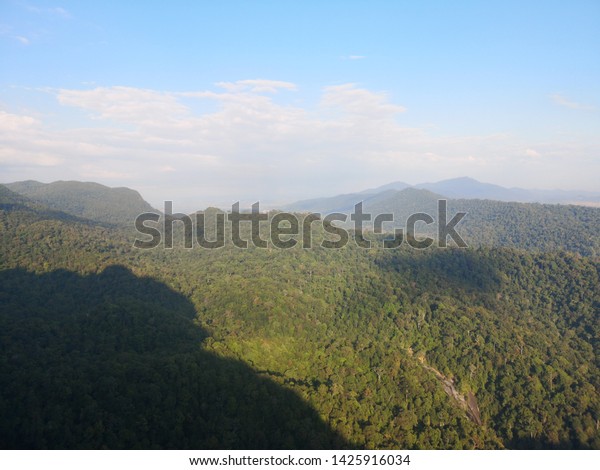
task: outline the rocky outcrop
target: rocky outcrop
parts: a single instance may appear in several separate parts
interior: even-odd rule
[[[434,373],[436,377],[441,383],[445,392],[449,395],[458,406],[466,412],[468,418],[476,424],[481,426],[482,422],[476,398],[473,393],[469,391],[466,397],[457,390],[452,379],[448,378],[435,368],[422,362],[423,366],[428,370]]]

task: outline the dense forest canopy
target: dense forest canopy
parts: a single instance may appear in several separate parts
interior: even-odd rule
[[[222,249],[183,249],[182,226],[176,224],[174,249],[139,250],[132,247],[136,234],[131,225],[108,224],[104,213],[45,204],[0,187],[0,446],[4,448],[555,448],[600,448],[600,381],[599,364],[600,261],[598,257],[599,209],[459,200],[449,201],[451,211],[466,207],[474,226],[464,226],[471,248],[383,249],[377,245],[367,251],[350,242],[342,249],[324,249],[316,242],[311,249],[235,248],[229,238]],[[426,205],[433,194],[412,190],[401,196]],[[410,205],[406,202],[383,208],[399,212]],[[329,236],[317,228],[316,241]],[[217,211],[209,210],[206,221],[213,220]]]

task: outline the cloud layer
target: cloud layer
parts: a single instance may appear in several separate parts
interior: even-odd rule
[[[238,200],[276,204],[301,198],[360,189],[395,180],[414,182],[466,175],[502,183],[508,181],[531,186],[531,176],[545,170],[565,177],[580,165],[598,165],[588,157],[597,154],[598,142],[584,145],[570,140],[525,142],[506,134],[475,136],[442,136],[404,124],[411,113],[403,105],[393,103],[385,93],[372,91],[351,83],[324,87],[316,105],[307,105],[297,95],[298,86],[288,82],[257,79],[217,83],[215,89],[185,92],[168,92],[120,86],[82,90],[60,89],[51,91],[60,105],[59,112],[72,117],[68,124],[53,124],[52,116],[0,111],[0,165],[3,181],[31,178],[46,181],[61,179],[95,180],[110,185],[126,185],[140,190],[145,198],[158,207],[164,199],[172,199],[183,210],[191,210],[211,204],[226,206]],[[515,172],[522,174],[522,179],[515,178]],[[558,180],[549,183],[560,187]]]

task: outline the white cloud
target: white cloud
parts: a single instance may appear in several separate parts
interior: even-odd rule
[[[57,96],[60,103],[64,105],[79,107],[91,111],[93,116],[105,119],[111,119],[117,121],[142,124],[164,123],[170,120],[176,119],[188,112],[187,108],[182,104],[171,94],[128,87],[116,86],[111,88],[101,87],[90,90],[59,90]]]
[[[22,44],[24,45],[28,45],[30,44],[30,40],[27,37],[23,36],[13,36],[14,38]]]
[[[15,29],[13,26],[6,24],[0,24],[0,36],[5,37],[18,42],[24,45],[30,45],[31,41],[30,35],[26,36],[19,31],[15,31]]]
[[[128,174],[120,172],[108,170],[99,166],[95,164],[84,164],[81,168],[81,174],[84,178],[88,179],[103,180],[109,179],[110,180],[126,180],[129,176]]]
[[[351,55],[347,57],[349,58],[347,59],[352,60],[361,60],[366,58],[366,56],[358,55]]]
[[[525,179],[540,172],[538,155],[544,155],[543,164],[565,178],[577,171],[576,163],[600,154],[600,142],[522,142],[506,134],[435,137],[423,129],[401,125],[398,117],[408,118],[403,106],[392,102],[387,94],[348,84],[325,87],[316,107],[300,106],[284,94],[273,96],[276,90],[297,90],[293,83],[265,80],[243,80],[219,85],[216,90],[203,90],[181,93],[122,87],[100,87],[84,90],[54,90],[61,112],[69,113],[71,108],[86,110],[92,119],[57,128],[51,118],[0,111],[0,171],[3,181],[22,179],[95,179],[103,184],[135,187],[157,207],[167,198],[179,202],[179,210],[192,210],[210,205],[229,206],[234,200],[284,202],[307,197],[345,192],[368,187],[370,183],[403,180],[418,182],[467,175],[493,181],[496,175],[510,180],[517,173]],[[209,100],[216,103],[218,109],[208,112],[198,112],[194,100]],[[592,162],[585,174],[593,174],[598,165]],[[523,171],[515,172],[515,165],[522,165]]]
[[[552,101],[559,105],[572,109],[581,110],[592,110],[597,109],[593,106],[572,101],[560,94],[553,94],[549,96],[552,100]]]
[[[21,168],[25,166],[42,168],[61,165],[65,160],[52,147],[48,140],[43,137],[41,122],[30,116],[13,114],[0,110],[0,169],[15,167]]]
[[[377,93],[364,89],[358,88],[353,84],[345,84],[326,87],[320,104],[325,108],[337,109],[354,116],[359,116],[371,119],[386,119],[395,115],[406,111],[406,108],[390,103],[385,93]]]
[[[71,19],[72,17],[71,13],[65,9],[61,7],[41,7],[33,5],[26,5],[26,9],[32,13],[41,14],[48,14],[52,15],[59,16],[65,19]]]
[[[242,80],[234,82],[218,82],[216,85],[231,92],[239,92],[246,91],[256,93],[276,93],[281,89],[292,91],[295,91],[297,88],[295,84],[289,82],[272,80],[258,79],[254,79],[250,80]]]
[[[0,131],[7,132],[20,131],[18,130],[28,129],[39,124],[38,120],[30,116],[13,114],[0,110]]]
[[[55,8],[50,8],[49,11],[64,18],[68,19],[72,18],[72,16],[70,12],[65,9],[61,7],[53,7]]]

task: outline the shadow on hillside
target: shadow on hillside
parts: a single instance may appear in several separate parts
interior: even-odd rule
[[[559,442],[552,442],[547,439],[541,438],[513,438],[506,443],[506,447],[509,449],[518,450],[598,450],[600,447],[600,438],[595,438],[590,444],[581,443],[574,435],[572,440],[567,440]]]
[[[230,448],[344,448],[352,446],[330,429],[312,408],[293,392],[259,376],[242,362],[217,357],[201,348],[200,342],[207,334],[194,323],[196,312],[188,299],[155,280],[137,277],[123,267],[114,266],[97,275],[82,276],[63,270],[39,275],[17,269],[0,272],[0,448],[87,448],[171,448],[175,449]]]
[[[408,273],[415,283],[427,286],[431,289],[435,285],[439,290],[458,288],[480,292],[495,292],[500,288],[501,280],[500,271],[495,260],[488,254],[476,250],[457,248],[431,248],[423,251],[415,250],[410,251],[390,252],[376,263],[383,269],[392,269],[398,272]]]

